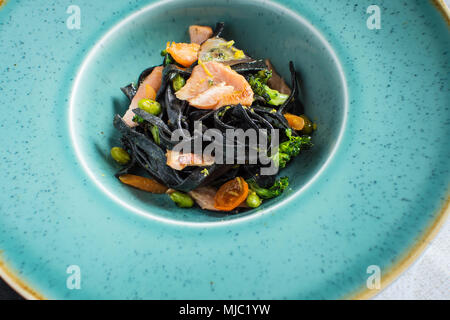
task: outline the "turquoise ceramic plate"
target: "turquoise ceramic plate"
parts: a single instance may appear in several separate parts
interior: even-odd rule
[[[182,1],[77,1],[75,8],[70,1],[9,1],[0,8],[0,99],[3,110],[1,121],[0,243],[2,276],[27,298],[158,298],[220,299],[233,298],[333,298],[366,297],[378,291],[370,288],[379,267],[382,287],[414,259],[445,217],[450,176],[450,36],[448,18],[441,2],[424,1],[377,1],[378,7],[370,7],[373,1],[266,1],[244,0],[226,1],[204,0]],[[314,138],[315,148],[295,161],[285,173],[291,177],[291,189],[282,196],[249,213],[223,218],[195,210],[179,210],[163,196],[151,195],[122,186],[112,175],[117,169],[107,154],[118,141],[111,124],[115,112],[123,113],[127,104],[118,88],[134,80],[143,68],[160,63],[159,51],[168,40],[180,41],[187,38],[186,27],[192,23],[213,25],[220,20],[227,22],[226,37],[234,40],[251,55],[271,58],[284,76],[288,75],[286,60],[293,59],[301,74],[307,113],[317,122],[319,128]],[[80,274],[80,289],[72,286]]]

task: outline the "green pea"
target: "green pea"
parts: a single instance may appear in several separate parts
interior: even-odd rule
[[[128,153],[123,149],[119,147],[113,147],[110,152],[113,159],[120,164],[124,165],[128,163],[131,159]]]
[[[138,107],[143,110],[151,114],[156,116],[160,114],[161,112],[161,108],[160,104],[156,101],[149,99],[141,99],[138,103]]]
[[[300,131],[304,134],[311,134],[313,132],[314,128],[314,126],[311,120],[305,115],[300,115],[301,118],[303,118],[305,123],[303,129]]]
[[[177,191],[174,192],[170,194],[170,198],[174,201],[176,205],[182,208],[189,208],[193,206],[194,205],[194,201],[193,200],[188,194]]]
[[[254,191],[250,191],[247,197],[246,202],[247,205],[252,208],[256,208],[260,206],[262,202],[262,201],[258,195]]]
[[[186,82],[184,78],[179,74],[178,74],[173,78],[172,83],[173,87],[175,91],[177,91],[181,89],[185,84]]]

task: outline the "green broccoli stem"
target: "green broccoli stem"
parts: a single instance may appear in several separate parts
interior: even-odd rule
[[[276,90],[272,89],[266,85],[263,86],[265,92],[270,98],[270,100],[266,100],[268,104],[276,106],[283,104],[289,97],[289,95],[280,93]]]
[[[255,192],[260,198],[265,199],[270,199],[278,196],[287,188],[289,184],[289,180],[288,177],[282,177],[277,180],[274,184],[274,185],[269,188],[263,188],[258,185],[254,179],[251,179],[247,180],[247,182],[251,190]]]
[[[154,140],[157,145],[161,144],[160,143],[159,128],[155,125],[153,125],[150,130]]]

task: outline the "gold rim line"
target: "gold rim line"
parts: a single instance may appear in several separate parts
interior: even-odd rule
[[[8,0],[0,0],[0,10],[4,8],[7,3],[10,1]]]
[[[443,0],[431,0],[432,4],[440,11],[446,21],[449,27],[450,25],[450,9]]]
[[[28,300],[47,300],[44,296],[35,290],[30,287],[24,280],[20,279],[17,275],[18,272],[13,271],[11,267],[7,267],[6,264],[1,257],[3,251],[0,250],[0,277],[13,289],[20,295],[24,298]]]
[[[360,289],[355,293],[348,294],[344,299],[352,299],[356,300],[369,299],[381,292],[395,280],[402,273],[417,260],[417,258],[421,255],[436,236],[441,229],[448,216],[450,215],[450,194],[443,205],[437,217],[429,223],[428,227],[422,232],[422,236],[402,256],[397,262],[392,264],[385,276],[382,276],[381,284],[381,288],[377,290],[373,290],[366,288]],[[0,277],[12,288],[20,295],[24,298],[30,300],[46,300],[45,297],[30,286],[16,275],[19,272],[14,272],[11,267],[7,267],[5,262],[1,258],[2,251],[0,249]],[[450,10],[443,0],[431,0],[431,2],[436,9],[442,13],[442,15],[448,26],[450,26]],[[6,4],[7,0],[0,0],[0,8]]]
[[[358,290],[354,293],[349,294],[343,299],[358,300],[365,300],[373,298],[376,295],[380,293],[385,289],[414,263],[419,257],[427,249],[429,245],[435,238],[450,215],[450,195],[448,195],[437,217],[432,221],[429,224],[423,232],[419,239],[406,250],[396,261],[389,266],[387,271],[381,274],[381,280],[380,289],[368,289],[366,286]]]

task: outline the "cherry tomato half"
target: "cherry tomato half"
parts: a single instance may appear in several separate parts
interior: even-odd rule
[[[246,200],[248,193],[248,185],[242,177],[236,177],[236,178],[227,182],[220,187],[215,196],[214,201],[214,207],[219,210],[224,211],[231,211],[237,207]]]

